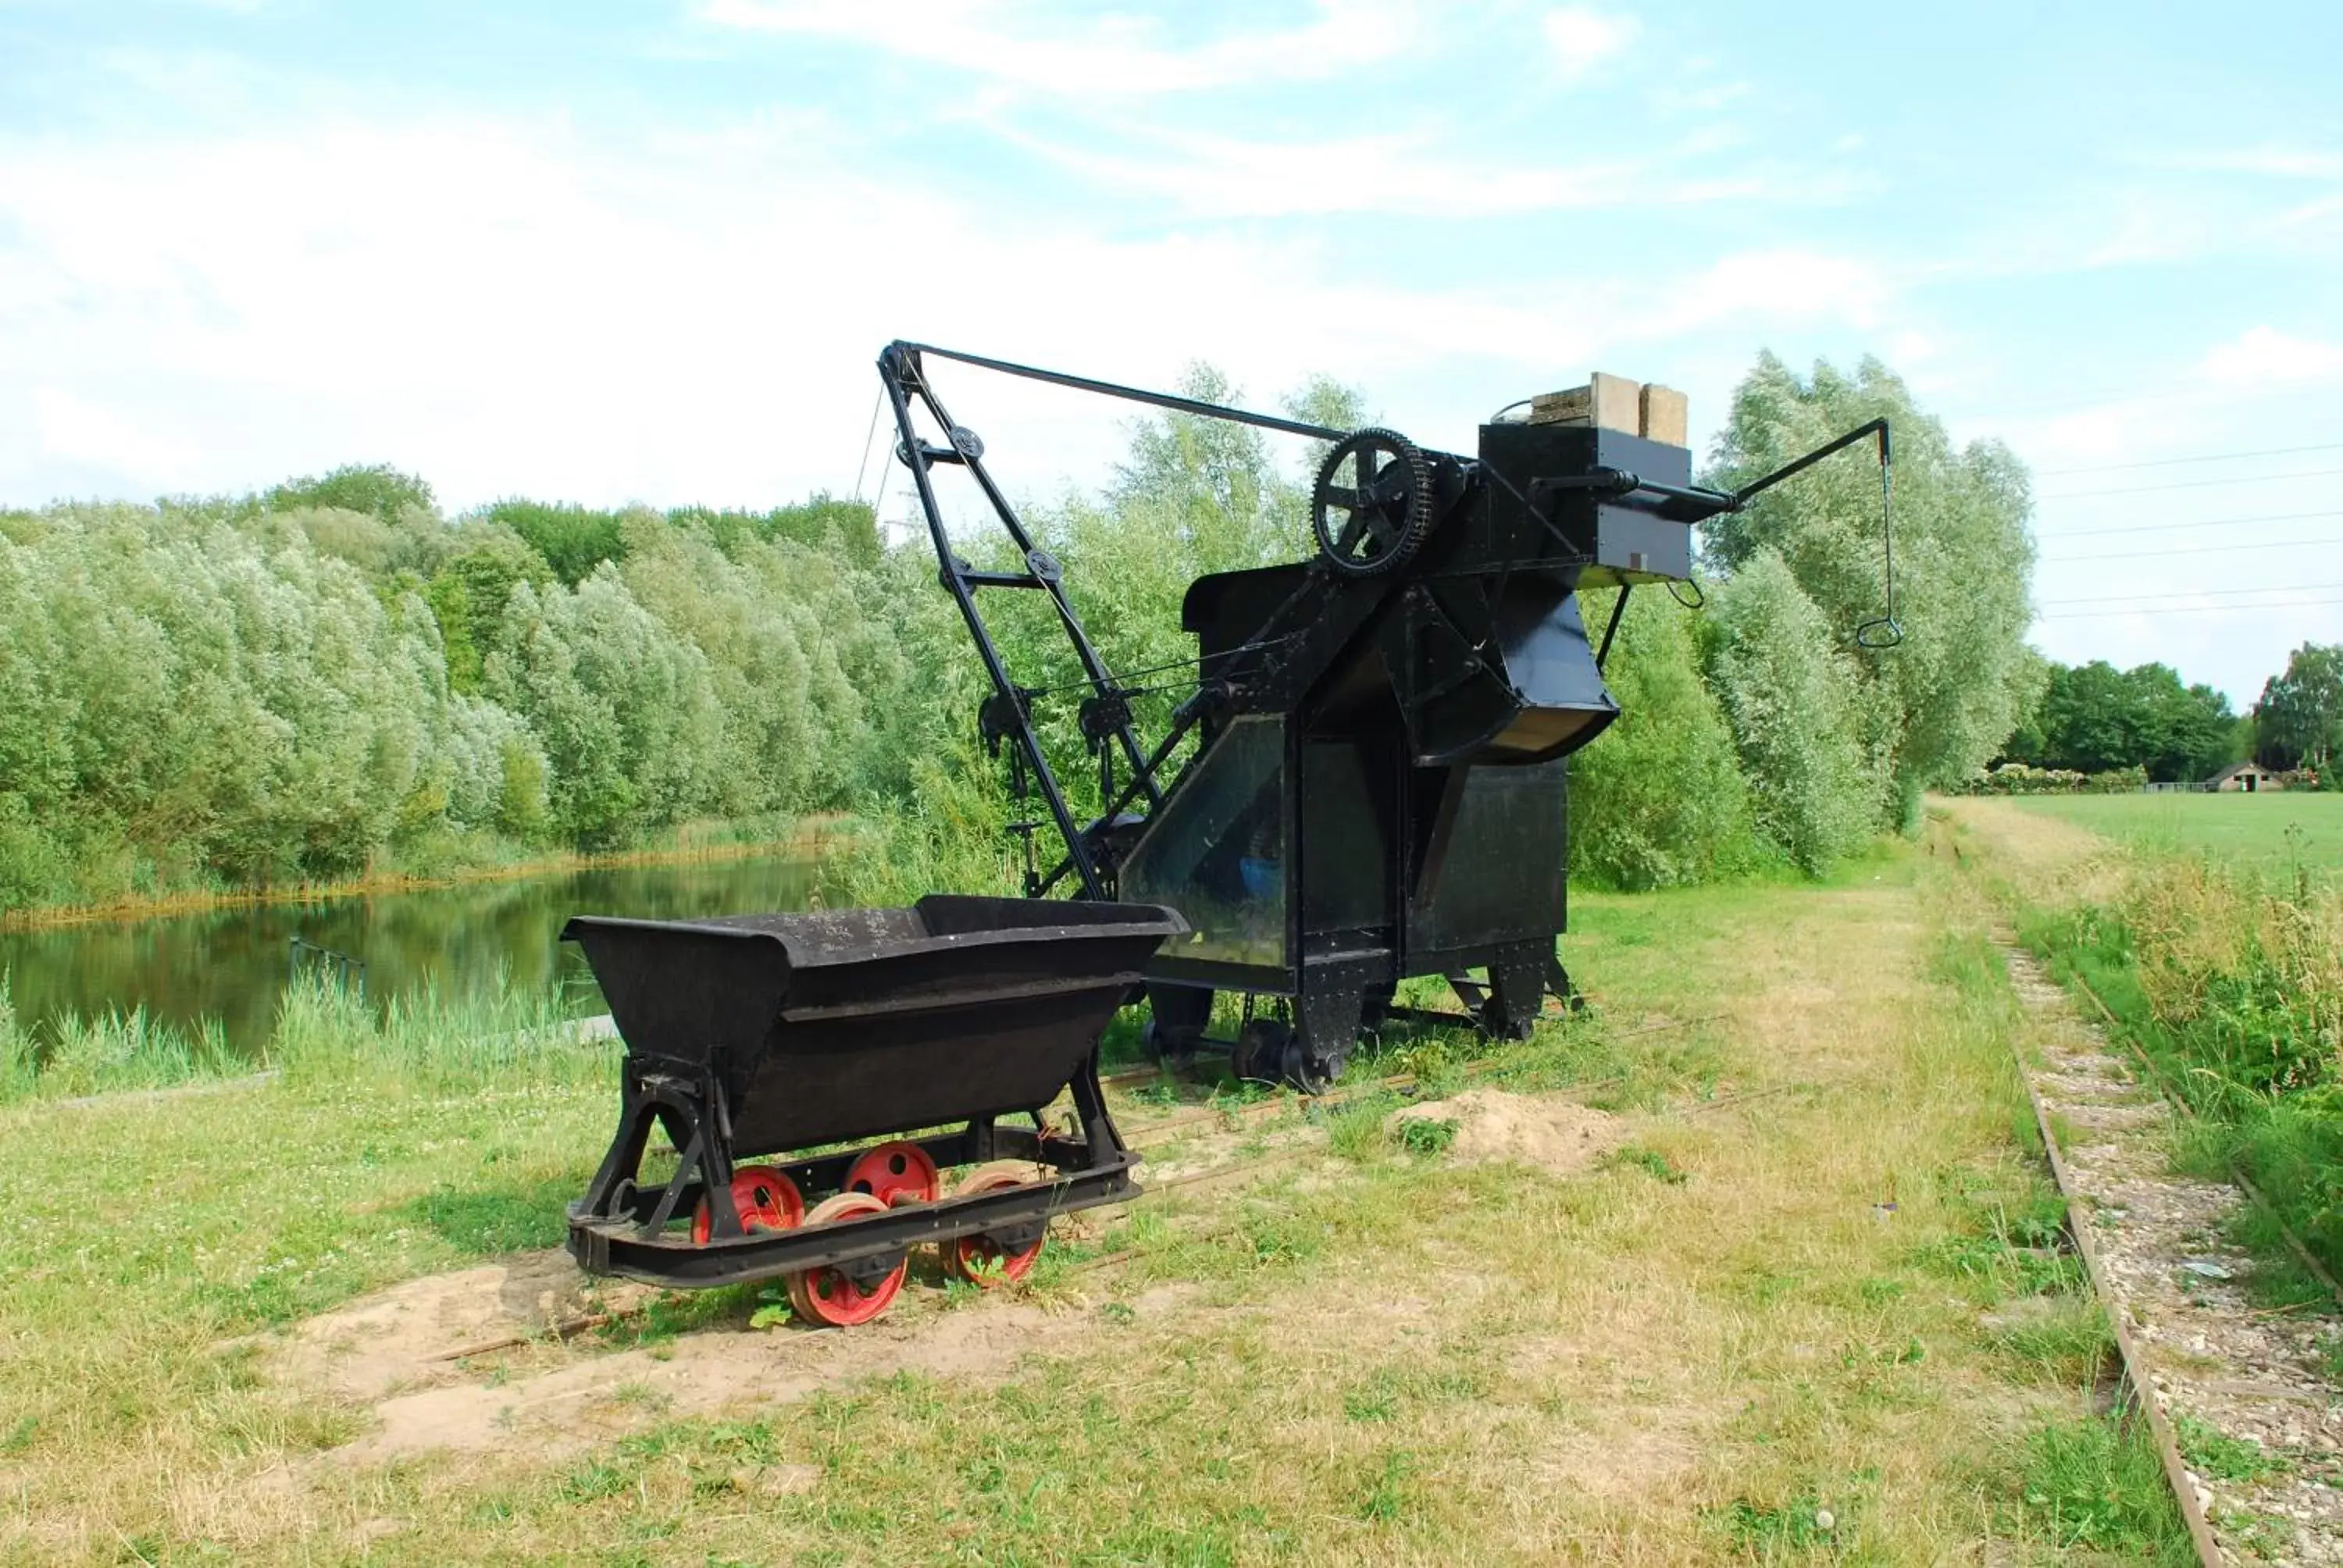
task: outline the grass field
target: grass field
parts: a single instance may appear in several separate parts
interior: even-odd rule
[[[1289,1164],[1155,1195],[1123,1217],[1082,1226],[1032,1285],[1004,1299],[917,1280],[890,1319],[859,1331],[752,1330],[753,1291],[679,1296],[578,1338],[457,1356],[413,1354],[436,1302],[471,1289],[526,1317],[546,1280],[575,1281],[552,1246],[610,1131],[608,1055],[330,1049],[331,1018],[278,1080],[175,1096],[0,1107],[0,1563],[1058,1563],[2187,1562],[2173,1511],[2137,1435],[2093,1413],[2107,1331],[2066,1259],[2008,1044],[2025,1020],[1988,943],[1982,899],[1943,857],[1907,847],[1825,887],[1761,887],[1581,901],[1568,952],[1600,1016],[1550,1025],[1474,1083],[1543,1102],[1568,1083],[1600,1081],[1616,1149],[1566,1173],[1387,1135],[1383,1101],[1204,1126],[1150,1150],[1142,1181],[1292,1149]],[[1127,1098],[1124,1129],[1139,1138],[1207,1093],[1193,1086]],[[1418,1070],[1433,1095],[1466,1081],[1436,1041],[1364,1066]],[[467,1447],[417,1441],[474,1417]],[[387,1377],[355,1377],[401,1344],[410,1352]]]
[[[2201,852],[2237,869],[2291,874],[2297,867],[2328,877],[2343,871],[2343,793],[2288,791],[2268,793],[2156,794],[2019,798],[2013,802],[2030,811],[2051,816],[2124,843],[2160,852]]]

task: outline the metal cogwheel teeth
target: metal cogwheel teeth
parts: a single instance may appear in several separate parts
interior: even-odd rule
[[[1333,569],[1355,577],[1375,576],[1399,568],[1417,553],[1429,531],[1433,516],[1433,467],[1420,448],[1400,433],[1381,427],[1359,429],[1333,446],[1321,464],[1313,491],[1312,527],[1322,555]],[[1365,470],[1370,483],[1353,488],[1335,483],[1342,463],[1355,457]]]

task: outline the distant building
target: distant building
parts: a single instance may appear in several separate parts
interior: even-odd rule
[[[2205,789],[2214,791],[2256,792],[2282,789],[2285,786],[2278,775],[2250,761],[2227,767],[2206,782]]]

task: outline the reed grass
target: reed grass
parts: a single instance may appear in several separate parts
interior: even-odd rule
[[[286,986],[269,1039],[258,1057],[233,1050],[216,1020],[185,1027],[136,1009],[126,1012],[57,1015],[36,1031],[22,1027],[0,978],[0,1105],[203,1086],[270,1071],[309,1081],[398,1077],[427,1084],[466,1075],[527,1073],[564,1077],[580,1061],[600,1063],[603,1053],[581,1048],[578,1025],[561,992],[516,986],[501,973],[481,990],[453,993],[432,987],[377,1002],[320,978],[305,977]]]
[[[0,971],[0,1104],[28,1095],[37,1079],[38,1066],[30,1039],[20,1026],[14,1004],[11,976]]]
[[[343,988],[311,979],[287,988],[267,1050],[268,1063],[296,1081],[344,1079],[352,1075],[392,1076],[426,1083],[451,1078],[548,1072],[562,1077],[577,1060],[601,1061],[599,1051],[579,1051],[577,1024],[558,991],[518,989],[502,974],[482,991],[451,994],[433,986],[376,1004]]]

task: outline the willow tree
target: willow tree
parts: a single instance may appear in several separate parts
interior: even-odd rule
[[[1857,739],[1854,679],[1846,652],[1835,646],[1829,625],[1777,553],[1765,548],[1719,588],[1710,637],[1709,679],[1733,731],[1746,778],[1756,829],[1767,844],[1810,874],[1820,874],[1870,838],[1875,824],[1875,804]]]
[[[1731,575],[1768,549],[1778,554],[1835,635],[1856,680],[1858,732],[1882,818],[1900,827],[1914,824],[1922,790],[1959,782],[1993,759],[2038,695],[2039,666],[2025,653],[2034,548],[2029,479],[2020,461],[1996,440],[1956,445],[1940,421],[1920,410],[1903,380],[1867,357],[1850,376],[1823,363],[1803,379],[1768,353],[1737,388],[1730,423],[1715,450],[1711,479],[1727,488],[1771,470],[1854,427],[1884,415],[1894,423],[1894,608],[1904,638],[1892,649],[1857,647],[1855,629],[1885,612],[1880,483],[1875,468],[1852,454],[1834,458],[1758,498],[1745,513],[1719,518],[1705,528],[1704,553],[1712,566]]]

